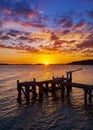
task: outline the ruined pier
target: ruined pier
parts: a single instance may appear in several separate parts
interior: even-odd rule
[[[92,97],[93,97],[92,93],[93,89],[93,85],[82,84],[78,83],[73,83],[72,80],[72,71],[70,71],[65,74],[67,74],[66,77],[62,76],[63,77],[59,77],[55,78],[54,76],[51,80],[40,81],[36,81],[36,79],[33,79],[33,81],[23,82],[19,82],[19,80],[17,80],[17,85],[18,95],[18,99],[17,97],[18,103],[20,103],[21,105],[22,101],[22,95],[24,95],[26,103],[28,103],[29,104],[31,100],[37,100],[38,97],[39,101],[42,101],[43,99],[44,94],[46,94],[47,97],[48,95],[48,93],[51,92],[53,96],[54,94],[55,96],[55,92],[59,89],[61,93],[61,96],[62,100],[65,100],[65,96],[69,99],[70,99],[70,95],[73,87],[83,89],[84,93],[84,103],[86,107],[87,103],[92,103]],[[38,94],[36,90],[38,89]]]

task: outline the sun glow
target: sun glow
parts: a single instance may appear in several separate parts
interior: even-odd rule
[[[43,63],[46,65],[50,64],[46,61]]]

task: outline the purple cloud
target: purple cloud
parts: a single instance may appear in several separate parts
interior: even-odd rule
[[[76,24],[75,28],[78,29],[82,29],[84,26],[86,22],[84,21],[86,20],[81,19],[83,20],[81,20]]]
[[[60,38],[57,36],[53,33],[51,33],[51,40],[58,40]]]
[[[35,22],[22,22],[21,24],[25,27],[32,27],[41,28],[45,28],[46,26],[46,25],[37,21],[33,21]]]
[[[93,48],[93,38],[92,40],[88,40],[84,41],[80,44],[77,44],[77,48],[82,49],[89,48]]]
[[[7,44],[0,43],[0,48],[4,48],[11,49],[20,50],[31,53],[39,53],[40,52],[39,49],[38,49],[34,47],[28,46],[22,43],[16,44],[15,43]]]
[[[88,15],[92,18],[93,18],[93,9],[92,11],[88,11]]]
[[[22,17],[23,16],[28,17],[26,18],[31,18],[35,16],[40,14],[40,11],[34,8],[32,8],[30,2],[26,1],[21,1],[23,0],[17,1],[13,1],[9,0],[5,1],[6,0],[0,0],[0,11],[2,11],[7,17],[7,15],[11,16],[11,18],[18,16]]]
[[[11,38],[9,36],[5,35],[6,36],[1,36],[0,39],[3,40],[9,40]]]
[[[70,30],[63,30],[63,34],[67,34],[70,33]]]
[[[63,27],[64,28],[69,28],[73,27],[74,24],[71,18],[67,17],[59,19],[54,19],[54,23]]]

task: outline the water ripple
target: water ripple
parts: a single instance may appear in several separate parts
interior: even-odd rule
[[[60,66],[62,65],[58,66],[54,65],[56,66],[49,66],[45,69],[44,66],[27,66],[29,67],[23,66],[2,66],[2,68],[0,68],[0,130],[92,130],[93,128],[93,106],[91,106],[91,105],[86,108],[84,108],[84,103],[83,99],[84,95],[84,92],[80,89],[73,88],[73,91],[71,96],[71,100],[67,100],[67,98],[63,103],[60,97],[60,93],[58,92],[55,100],[50,93],[48,98],[44,97],[43,101],[42,103],[36,102],[32,104],[32,102],[30,105],[26,105],[26,104],[21,106],[17,103],[16,99],[17,97],[16,84],[16,80],[18,79],[22,81],[31,80],[34,78],[38,79],[36,80],[41,80],[52,77],[53,76],[60,76],[66,73],[64,72],[73,69],[81,68],[81,66]],[[93,66],[86,66],[87,69],[82,71],[82,73],[78,72],[73,74],[73,79],[75,82],[86,83],[91,84],[93,83],[93,79],[92,75],[93,75],[92,69],[93,71]]]

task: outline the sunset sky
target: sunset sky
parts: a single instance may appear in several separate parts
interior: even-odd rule
[[[93,59],[93,0],[0,0],[0,63],[19,64],[24,64],[28,63],[31,64],[44,63],[46,62],[51,64],[66,63],[79,60],[92,59]]]

